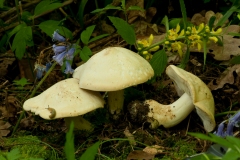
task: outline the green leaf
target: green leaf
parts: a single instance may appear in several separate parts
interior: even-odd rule
[[[86,4],[88,1],[89,0],[81,0],[79,7],[78,13],[77,13],[80,23],[80,24],[83,28],[84,24],[83,20],[84,18],[83,19],[84,13],[84,11]]]
[[[12,81],[15,82],[13,84],[18,86],[22,86],[22,87],[26,85],[27,84],[32,84],[28,82],[26,78],[21,78],[20,80],[16,80]]]
[[[233,32],[229,32],[228,35],[230,35],[240,37],[240,33]]]
[[[109,34],[104,34],[97,36],[91,39],[90,39],[88,43],[90,43],[97,40],[107,36],[109,36]]]
[[[218,22],[215,27],[215,28],[219,26],[222,26],[225,22],[233,13],[240,5],[238,3],[237,5],[233,5],[223,16]]]
[[[84,46],[80,52],[80,58],[84,61],[86,62],[90,57],[92,54],[92,52],[89,47],[85,46]]]
[[[203,153],[201,154],[200,154],[196,156],[189,158],[192,160],[221,160],[221,157],[219,157],[214,155]]]
[[[96,153],[97,153],[100,143],[100,141],[97,142],[87,149],[82,155],[79,160],[94,160],[95,158]]]
[[[181,18],[174,18],[170,20],[169,23],[169,28],[176,28],[177,24],[180,24],[181,20]],[[164,24],[167,22],[163,23]]]
[[[45,12],[56,9],[62,6],[62,3],[53,3],[53,1],[48,0],[44,0],[40,2],[35,8],[34,12],[34,16],[39,15]]]
[[[52,37],[52,36],[54,32],[54,31],[59,30],[59,33],[63,36],[70,39],[74,38],[72,36],[72,32],[68,29],[65,27],[60,25],[61,21],[49,20],[47,21],[45,21],[39,24],[39,28],[49,36]]]
[[[27,40],[28,42],[32,41],[32,31],[30,26],[25,26],[27,27],[22,27],[17,33],[14,38],[12,45],[12,51],[15,51],[16,57],[19,59],[21,59],[23,56],[26,50]]]
[[[11,37],[15,34],[22,28],[28,26],[24,23],[22,23],[18,25],[9,33],[8,37],[9,35],[7,42],[8,42]]]
[[[70,126],[69,130],[66,135],[66,140],[64,148],[64,150],[67,160],[75,160],[75,155],[74,140],[74,136],[73,132],[74,128],[74,124],[73,120],[70,124]]]
[[[237,150],[234,150],[231,148],[230,147],[222,158],[222,160],[239,160],[240,156],[240,154],[235,151]]]
[[[125,8],[126,4],[125,6],[125,0],[121,0],[121,6],[123,10],[127,9]]]
[[[0,8],[3,8],[4,4],[4,0],[0,0]]]
[[[164,71],[167,65],[167,56],[164,49],[162,49],[155,53],[154,54],[151,60],[150,59],[150,63],[154,71],[154,76],[157,77],[155,76],[160,76]]]
[[[232,136],[227,136],[226,139],[227,140],[231,143],[236,145],[234,145],[234,149],[233,147],[232,149],[238,152],[240,157],[240,139]]]
[[[208,23],[210,31],[211,30],[212,30],[214,23],[216,19],[216,16],[212,16],[209,21]]]
[[[120,7],[112,6],[114,5],[110,4],[104,7],[105,8],[97,9],[95,10],[90,13],[96,13],[108,10],[113,9],[118,10],[122,10],[122,8]]]
[[[183,69],[185,68],[189,60],[190,54],[190,49],[188,48],[190,48],[188,44],[187,46],[187,50],[183,56],[183,59],[182,59],[180,64],[181,65],[177,66]]]
[[[126,10],[130,11],[128,10],[135,10],[144,11],[144,9],[138,6],[131,6]]]
[[[0,160],[8,160],[4,157],[2,156],[4,155],[0,155]]]
[[[95,27],[95,25],[93,25],[88,27],[87,26],[86,30],[84,30],[81,34],[81,40],[86,46],[89,42],[89,40]]]
[[[136,41],[136,37],[135,32],[132,26],[130,26],[127,22],[122,19],[121,18],[108,16],[108,17],[113,24],[117,30],[117,31],[121,36],[128,44],[133,45]]]
[[[237,57],[233,57],[230,61],[231,64],[240,64],[240,56],[235,56]]]
[[[169,27],[169,23],[167,15],[166,17],[165,15],[161,22],[161,24],[164,24],[166,28],[167,33],[168,33]]]
[[[6,156],[8,160],[16,160],[21,157],[20,152],[18,148],[14,148],[16,149],[12,149],[8,154],[7,152],[7,156]]]
[[[186,8],[184,2],[184,0],[179,0],[182,14],[184,26],[184,30],[186,30],[187,26],[187,17]]]

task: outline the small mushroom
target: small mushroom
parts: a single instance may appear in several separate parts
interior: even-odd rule
[[[79,87],[79,80],[74,78],[68,78],[70,79],[63,80],[55,84],[37,96],[29,99],[24,102],[23,106],[24,110],[28,111],[35,112],[36,115],[40,115],[42,118],[50,120],[50,119],[65,118],[66,125],[70,125],[70,121],[74,121],[75,128],[81,130],[87,130],[91,131],[93,129],[90,122],[84,119],[81,115],[83,115],[98,108],[104,107],[104,101],[101,96],[100,93],[92,91],[81,89]]]
[[[85,64],[78,67],[73,74],[73,77],[80,79],[79,84],[80,88],[96,91],[108,91],[108,102],[110,113],[114,115],[115,113],[115,118],[117,119],[123,107],[124,99],[124,89],[128,87],[143,83],[150,79],[154,75],[154,71],[148,61],[147,61],[138,54],[131,51],[127,49],[120,47],[109,47],[97,53],[90,58]]]
[[[166,70],[166,73],[173,81],[178,94],[181,97],[173,103],[169,105],[164,105],[159,103],[154,100],[147,100],[142,104],[140,105],[136,103],[131,103],[129,107],[129,111],[133,118],[138,117],[142,117],[151,123],[150,128],[156,128],[161,125],[162,125],[166,128],[172,127],[176,125],[186,118],[195,108],[197,113],[200,117],[203,122],[204,127],[207,132],[211,132],[215,128],[214,109],[214,100],[211,92],[204,82],[203,82],[196,76],[184,70],[173,65],[169,65]],[[142,112],[143,109],[136,108],[139,106],[145,107],[145,112]],[[140,110],[141,112],[141,116],[138,115]]]

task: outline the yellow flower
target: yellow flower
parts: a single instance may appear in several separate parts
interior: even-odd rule
[[[217,37],[213,36],[211,37],[208,38],[216,43],[218,41]]]
[[[156,46],[154,47],[149,50],[150,52],[154,52],[158,50],[159,50],[160,47],[158,46]]]
[[[200,40],[196,40],[192,42],[191,43],[191,47],[195,47],[196,44],[199,52],[200,51],[202,47],[202,41]]]
[[[184,44],[182,42],[178,41],[177,41],[173,43],[171,43],[171,48],[173,51],[177,51],[180,57],[182,57],[183,54],[182,47]]]
[[[154,36],[151,34],[148,39],[149,40],[144,39],[140,40],[136,43],[139,43],[137,44],[141,46],[137,48],[139,49],[137,50],[139,50],[143,49],[141,47],[142,47],[146,48],[151,46],[152,42],[153,42]],[[147,51],[143,51],[143,54],[146,54],[146,52],[150,51],[148,52],[157,51],[159,48],[159,46],[156,46],[152,48]]]
[[[180,26],[181,25],[177,24],[176,29],[170,29],[168,32],[168,39],[171,40],[175,40],[179,37],[184,35],[184,30],[181,30],[180,34],[178,34],[180,30]]]
[[[222,32],[222,28],[218,28],[217,31],[215,31],[212,29],[211,33],[210,31],[211,35],[220,35]]]

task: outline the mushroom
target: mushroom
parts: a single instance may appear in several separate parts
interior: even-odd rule
[[[169,105],[164,105],[159,103],[154,100],[146,100],[144,103],[136,102],[131,103],[128,109],[131,115],[131,118],[141,117],[144,121],[146,120],[151,123],[150,128],[156,128],[161,125],[162,125],[166,128],[172,127],[176,125],[186,118],[191,112],[195,108],[197,113],[200,117],[203,122],[204,127],[207,132],[211,132],[215,128],[214,109],[214,100],[211,92],[204,82],[203,82],[196,76],[184,70],[173,65],[169,65],[166,70],[166,73],[173,81],[178,94],[181,97],[173,103]],[[143,106],[144,109],[139,108],[139,106]]]
[[[50,120],[50,119],[65,118],[66,125],[69,127],[71,121],[74,121],[75,128],[81,130],[87,130],[91,131],[93,129],[90,122],[84,119],[81,115],[85,114],[96,109],[104,106],[104,101],[101,96],[100,93],[92,91],[81,89],[79,87],[79,80],[74,78],[68,78],[70,79],[63,80],[55,84],[37,96],[29,99],[24,102],[23,106],[24,110],[28,111],[35,112],[36,115],[40,115],[42,118]]]
[[[148,61],[147,61],[138,54],[131,51],[127,49],[120,47],[109,47],[97,53],[90,58],[86,63],[75,70],[73,77],[80,79],[79,84],[80,88],[96,91],[108,91],[108,101],[109,109],[110,113],[114,115],[113,118],[117,119],[123,107],[124,99],[124,88],[146,82],[148,80],[154,75],[154,71]]]

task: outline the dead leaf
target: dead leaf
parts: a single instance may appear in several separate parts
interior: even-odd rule
[[[128,23],[130,23],[130,24],[134,22],[138,17],[142,17],[142,18],[146,19],[146,13],[145,11],[135,10],[130,10],[127,12],[128,18]],[[126,4],[126,8],[128,8],[132,6],[137,6],[143,9],[144,7],[144,0],[128,0]]]
[[[10,132],[9,127],[10,129],[11,125],[9,122],[0,121],[0,137],[7,136]]]
[[[139,150],[137,150],[130,152],[128,155],[127,160],[152,160],[155,156],[155,155],[147,153],[143,151]]]
[[[164,151],[161,149],[164,149],[164,147],[156,145],[152,145],[154,146],[148,146],[142,150],[145,152],[153,155],[160,154]]]
[[[136,145],[136,142],[134,138],[133,134],[131,134],[127,126],[125,130],[124,129],[124,134],[128,139],[130,144],[132,145]]]
[[[215,80],[216,81],[215,83],[217,84],[214,84],[214,81],[212,81],[208,84],[208,87],[212,90],[216,90],[223,87],[226,84],[232,84],[234,83],[234,79],[233,72],[236,72],[239,76],[240,70],[240,64],[238,64],[231,67],[228,67],[221,75],[220,77]]]

